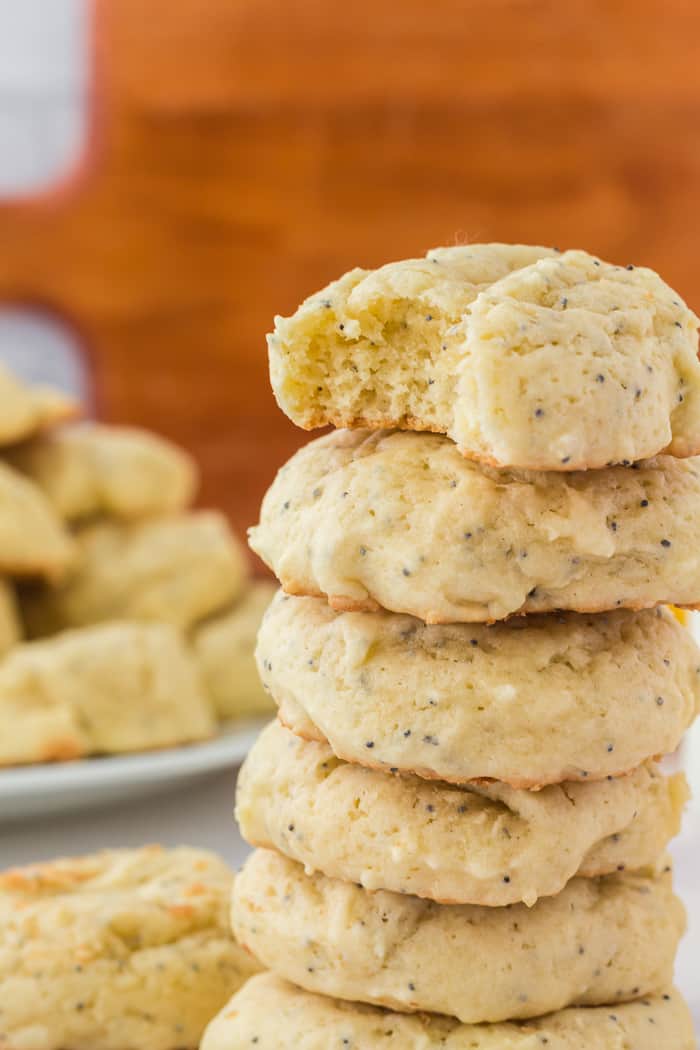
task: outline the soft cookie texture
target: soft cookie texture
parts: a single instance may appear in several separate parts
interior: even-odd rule
[[[0,462],[0,572],[7,576],[30,577],[41,577],[52,580],[59,580],[75,562],[77,553],[76,545],[38,486],[4,463]]]
[[[193,638],[194,649],[205,684],[216,707],[219,717],[223,719],[242,717],[270,712],[274,707],[261,682],[254,658],[255,640],[264,613],[277,589],[270,580],[253,581],[235,605],[201,624],[195,630]]]
[[[0,365],[0,446],[7,446],[36,434],[77,415],[79,408],[76,402],[59,391],[50,387],[29,385],[13,375],[4,365]]]
[[[227,910],[233,875],[214,854],[187,848],[168,850],[148,847],[134,850],[115,850],[78,858],[66,859],[0,873],[0,1049],[14,1050],[195,1050],[207,1021],[258,967],[229,934]]]
[[[494,464],[540,470],[575,470],[646,458],[664,451],[683,457],[700,451],[700,365],[697,359],[697,317],[651,269],[608,265],[582,251],[563,252],[520,245],[478,244],[432,250],[425,258],[391,263],[373,271],[355,269],[307,300],[291,318],[278,317],[268,342],[272,385],[280,407],[294,422],[308,429],[331,423],[337,426],[428,430],[449,435],[465,455]]]
[[[383,891],[370,893],[354,884],[328,878],[322,874],[306,875],[302,866],[275,852],[259,850],[251,855],[236,881],[233,900],[233,929],[238,942],[245,945],[268,969],[306,989],[335,997],[403,1010],[443,1013],[470,1024],[529,1018],[575,1005],[590,1006],[612,1004],[665,989],[672,982],[675,953],[685,926],[684,908],[672,892],[670,868],[663,874],[620,874],[598,879],[573,879],[559,895],[541,900],[531,910],[522,904],[504,908],[438,904],[415,897]],[[469,959],[479,959],[478,966],[464,965]]]
[[[624,777],[590,783],[567,783],[532,792],[497,783],[461,786],[375,771],[337,759],[327,745],[302,740],[274,722],[265,729],[247,757],[239,778],[236,812],[242,834],[252,845],[276,849],[313,870],[375,890],[386,889],[444,902],[502,906],[522,901],[529,905],[557,893],[577,874],[591,877],[655,864],[678,829],[688,790],[683,775],[664,777],[652,762]]]
[[[258,637],[257,656],[261,679],[279,705],[280,720],[300,737],[329,742],[335,754],[347,761],[454,782],[491,778],[519,787],[535,787],[568,780],[589,780],[629,771],[655,755],[673,752],[700,706],[700,651],[687,631],[668,610],[620,611],[595,616],[575,614],[529,616],[490,626],[461,624],[428,626],[409,616],[387,613],[336,613],[322,599],[291,597],[279,591],[266,614]]]
[[[334,608],[348,610],[389,610],[408,613],[430,623],[492,621],[512,614],[565,609],[594,612],[622,607],[643,608],[666,602],[689,606],[700,602],[700,459],[655,458],[634,469],[620,467],[568,474],[498,470],[465,460],[448,438],[425,434],[360,430],[334,432],[305,446],[280,471],[263,501],[260,524],[250,531],[251,546],[273,570],[287,593],[326,596]]]
[[[676,990],[614,1007],[572,1008],[529,1022],[474,1025],[435,1015],[406,1015],[364,1005],[336,1000],[304,991],[269,973],[253,977],[207,1027],[200,1050],[241,1050],[254,1045],[257,1050],[390,1050],[540,1050],[545,1045],[550,1050],[695,1050],[696,1044],[689,1010]]]
[[[23,595],[22,606],[29,632],[32,636],[49,634],[64,628],[82,626],[112,619],[161,620],[185,629],[232,601],[243,590],[247,571],[244,553],[222,514],[211,511],[200,511],[128,525],[105,521],[83,527],[76,533],[81,557],[79,568],[60,587],[37,589]]]
[[[53,638],[17,645],[0,664],[0,765],[80,758],[92,754],[120,753],[163,747],[204,739],[214,733],[216,726],[213,708],[204,689],[193,658],[176,629],[166,624],[116,623],[64,632]]]
[[[188,454],[167,440],[140,428],[89,423],[82,423],[60,428],[8,451],[6,455],[14,467],[31,477],[42,489],[60,516],[71,521],[101,514],[127,519],[133,519],[182,510],[191,501],[196,487],[197,473],[194,462]]]

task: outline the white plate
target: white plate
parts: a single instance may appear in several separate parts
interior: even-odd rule
[[[253,720],[224,726],[216,737],[205,742],[174,748],[135,754],[84,759],[79,761],[25,766],[0,770],[0,822],[10,821],[99,806],[140,796],[145,796],[226,768],[234,768],[242,762],[265,721]]]

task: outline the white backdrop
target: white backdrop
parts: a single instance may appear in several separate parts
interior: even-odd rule
[[[0,0],[0,198],[38,192],[50,185],[74,165],[81,154],[86,134],[87,108],[85,103],[88,72],[88,35],[86,0]],[[64,329],[43,318],[18,311],[0,310],[0,358],[29,379],[40,376],[82,397],[87,394],[79,352]]]

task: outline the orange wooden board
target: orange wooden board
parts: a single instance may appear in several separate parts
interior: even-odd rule
[[[583,246],[615,261],[653,264],[692,302],[700,305],[700,276],[695,265],[700,177],[700,6],[679,0],[546,3],[532,0],[404,0],[400,5],[356,0],[350,5],[254,0],[102,0],[95,7],[96,76],[92,142],[84,170],[59,192],[43,199],[0,206],[0,299],[43,303],[76,322],[93,360],[103,416],[153,426],[191,447],[204,466],[203,502],[225,505],[239,531],[255,519],[260,499],[276,467],[308,436],[294,429],[277,410],[268,388],[264,337],[276,312],[290,312],[301,298],[353,264],[373,265],[460,238],[517,240]]]

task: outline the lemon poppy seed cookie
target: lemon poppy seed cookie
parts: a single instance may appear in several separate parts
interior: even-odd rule
[[[75,533],[80,553],[80,565],[60,587],[29,590],[22,595],[22,608],[30,635],[35,636],[112,619],[156,620],[187,628],[232,601],[244,588],[247,572],[245,555],[223,515],[212,511],[200,511],[131,524],[103,521],[85,526]]]
[[[600,879],[573,879],[558,896],[542,899],[533,907],[486,908],[472,905],[446,905],[385,891],[369,892],[357,886],[318,874],[307,876],[302,866],[276,852],[257,850],[236,878],[232,909],[234,934],[267,968],[309,991],[404,1011],[425,1011],[451,1015],[466,1023],[526,1019],[574,1005],[589,1006],[615,1003],[666,989],[672,981],[675,954],[685,927],[684,908],[672,892],[670,872],[613,875]],[[479,958],[479,967],[465,966],[465,960]]]
[[[194,651],[207,689],[221,719],[268,713],[273,709],[272,703],[260,680],[254,659],[255,639],[265,610],[277,591],[272,581],[260,580],[251,583],[235,605],[198,625],[193,634]]]
[[[280,721],[301,737],[328,742],[338,757],[367,766],[409,772],[456,783],[490,777],[518,787],[536,787],[568,780],[591,780],[629,771],[656,754],[673,752],[700,706],[700,653],[690,634],[668,610],[620,611],[597,615],[557,614],[517,618],[490,626],[457,624],[428,626],[409,616],[387,613],[335,613],[322,599],[291,597],[279,591],[265,617],[258,637],[257,656],[261,679],[279,705]]]
[[[204,688],[192,656],[178,632],[168,624],[114,623],[63,632],[53,638],[17,645],[0,664],[0,766],[78,758],[93,754],[121,753],[164,747],[205,739],[214,733],[216,726],[213,708]]]
[[[0,446],[7,446],[41,432],[57,424],[75,417],[79,412],[79,407],[75,401],[56,389],[41,385],[29,385],[11,373],[4,365],[0,365]]]
[[[139,428],[91,423],[82,423],[56,429],[47,434],[7,451],[5,456],[15,468],[30,476],[42,489],[60,516],[71,521],[101,514],[127,519],[145,517],[182,510],[191,501],[196,487],[197,473],[194,462],[187,453],[162,437]]]
[[[437,1015],[408,1015],[325,997],[302,990],[272,974],[262,974],[250,979],[207,1027],[200,1050],[238,1050],[255,1044],[256,1050],[328,1050],[332,1048],[359,1050],[538,1050],[546,1044],[547,1050],[624,1050],[696,1050],[691,1015],[679,992],[673,990],[634,1002],[607,1007],[569,1009],[527,1022],[473,1025]]]
[[[149,847],[135,850],[115,850],[0,873],[0,1049],[9,1050],[195,1050],[206,1023],[257,967],[249,955],[233,941],[226,918],[233,877],[226,865],[211,853],[187,848],[168,850]]]
[[[0,461],[0,572],[7,576],[28,577],[40,577],[51,580],[60,580],[75,563],[78,552],[74,542],[40,489],[29,479]]]
[[[236,813],[243,837],[256,847],[275,848],[312,871],[359,884],[370,890],[385,889],[446,902],[500,906],[522,901],[528,904],[557,893],[577,874],[590,877],[654,864],[678,829],[688,790],[683,776],[664,777],[652,762],[619,779],[549,786],[538,792],[514,789],[499,783],[459,786],[375,771],[337,759],[327,745],[304,741],[274,722],[265,729],[250,752],[239,777]]]
[[[304,302],[292,318],[277,317],[269,343],[271,380],[279,405],[293,421],[308,429],[326,424],[428,430],[448,435],[464,454],[491,464],[541,470],[574,470],[648,458],[665,450],[683,457],[700,451],[700,365],[697,359],[697,318],[652,269],[610,265],[581,251],[558,252],[520,245],[479,244],[433,250],[424,258],[391,263],[374,271],[355,269]]]
[[[450,440],[436,435],[361,430],[334,432],[305,446],[282,468],[263,501],[260,524],[250,531],[251,546],[273,570],[287,593],[326,596],[334,608],[356,610],[386,609],[410,614],[430,623],[492,621],[514,614],[557,610],[602,611],[619,607],[643,608],[669,601],[688,606],[700,602],[700,460],[659,457],[631,469],[623,467],[565,474],[496,470],[464,459]]]

